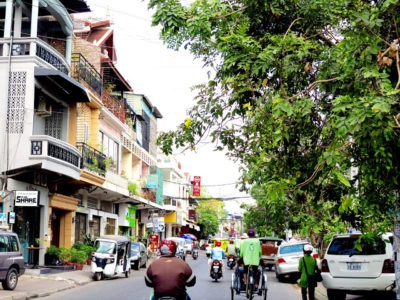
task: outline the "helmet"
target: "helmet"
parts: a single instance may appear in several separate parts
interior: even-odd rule
[[[174,241],[170,240],[162,240],[159,249],[162,256],[175,256],[176,251],[177,249],[177,245]]]
[[[215,244],[216,247],[220,247],[221,246],[221,242],[220,241],[216,241]]]
[[[254,229],[249,229],[247,233],[249,237],[250,236],[254,236],[255,234],[255,233]]]
[[[305,244],[303,248],[303,251],[306,252],[312,252],[313,250],[313,249],[312,245],[308,244]]]

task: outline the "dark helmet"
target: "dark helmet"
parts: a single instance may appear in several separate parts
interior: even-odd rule
[[[221,246],[221,242],[220,241],[216,241],[215,244],[216,247],[220,247]]]
[[[247,233],[249,237],[253,237],[255,234],[255,233],[254,229],[249,229]]]
[[[176,251],[177,249],[177,243],[171,240],[162,240],[159,249],[162,256],[175,256]]]

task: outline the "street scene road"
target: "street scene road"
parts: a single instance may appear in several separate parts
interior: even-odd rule
[[[82,286],[45,297],[46,300],[59,299],[94,299],[98,300],[105,299],[123,299],[148,300],[151,290],[145,286],[143,277],[145,273],[145,268],[138,271],[133,271],[128,279],[123,277],[114,279],[104,280],[97,282],[92,282]],[[208,275],[207,257],[203,251],[197,260],[193,260],[191,256],[188,255],[186,260],[193,270],[197,277],[197,282],[195,286],[188,289],[189,294],[193,299],[204,300],[226,300],[231,299],[230,287],[231,281],[231,276],[234,271],[227,269],[223,278],[215,283]],[[273,271],[268,271],[268,299],[276,300],[283,299],[301,299],[300,291],[296,283],[279,283],[276,279]],[[234,299],[246,299],[245,294],[234,296]],[[262,299],[258,295],[253,299]]]

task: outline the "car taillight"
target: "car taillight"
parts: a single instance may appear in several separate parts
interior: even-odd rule
[[[285,263],[286,262],[284,258],[278,258],[277,262],[280,263]]]
[[[320,258],[319,257],[318,253],[314,253],[316,254],[313,254],[313,257],[316,259]]]
[[[395,273],[394,265],[394,261],[390,259],[385,259],[383,263],[382,272],[383,273]]]
[[[321,263],[321,272],[330,272],[327,260],[325,259],[323,259]]]

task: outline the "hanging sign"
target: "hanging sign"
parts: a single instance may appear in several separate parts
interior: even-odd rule
[[[39,205],[39,191],[16,191],[15,194],[15,206],[22,207],[38,207]]]
[[[201,177],[199,176],[194,176],[193,185],[193,196],[200,196],[200,189]]]

